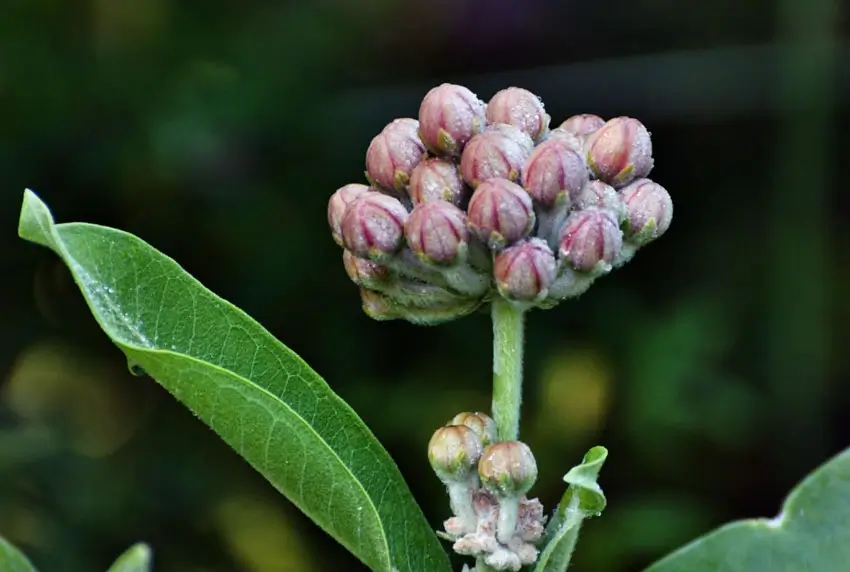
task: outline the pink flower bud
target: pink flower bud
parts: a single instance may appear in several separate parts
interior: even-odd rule
[[[521,142],[507,134],[504,130],[496,129],[486,131],[473,137],[466,146],[461,157],[460,170],[463,180],[474,188],[483,181],[492,178],[501,178],[516,182],[520,177],[522,167],[529,155],[529,149],[523,146]]]
[[[490,445],[484,449],[478,464],[479,476],[484,487],[498,498],[519,496],[528,492],[537,479],[538,471],[535,459],[529,447],[524,443],[517,441],[504,441]]]
[[[402,247],[404,240],[403,228],[408,216],[408,212],[398,199],[376,192],[368,192],[355,199],[349,206],[341,222],[342,234],[344,246],[356,256],[362,258],[380,258],[395,254]]]
[[[414,204],[419,204],[436,200],[442,200],[457,205],[465,198],[467,192],[456,165],[453,161],[437,158],[428,158],[421,162],[412,172],[410,178],[409,195]]]
[[[520,144],[522,148],[526,150],[527,153],[531,153],[535,145],[534,141],[523,131],[513,125],[501,123],[489,124],[485,129],[485,132],[491,131],[495,131],[500,133]]]
[[[477,412],[463,412],[454,416],[446,425],[461,425],[466,426],[474,430],[479,436],[484,447],[496,441],[497,435],[495,423],[493,419],[485,413]]]
[[[486,109],[486,118],[488,122],[493,123],[509,124],[518,128],[528,135],[533,140],[537,140],[548,131],[550,117],[545,113],[543,103],[536,95],[525,89],[515,87],[511,87],[497,92],[488,103]]]
[[[572,213],[565,222],[561,232],[559,244],[559,254],[562,260],[568,263],[574,269],[587,272],[594,271],[607,272],[614,259],[622,247],[622,233],[613,214],[609,211],[592,207],[587,209]]]
[[[465,145],[474,135],[481,132],[485,126],[485,104],[468,88],[458,85],[445,83],[430,90],[423,99],[419,110],[420,136],[425,145],[437,153],[459,156]]]
[[[647,176],[653,167],[652,148],[650,135],[645,126],[637,119],[626,117],[619,117],[610,120],[597,130],[588,136],[585,146],[588,165],[596,177],[617,188],[621,187],[636,179]]]
[[[495,178],[482,182],[473,194],[468,207],[468,224],[471,231],[493,250],[499,250],[528,235],[534,226],[535,218],[531,196],[519,186],[505,179]]]
[[[419,121],[409,118],[400,118],[392,121],[376,136],[372,140],[368,148],[366,156],[366,170],[367,176],[372,183],[383,188],[400,191],[406,188],[412,171],[425,156],[425,148],[418,136]]]
[[[430,464],[440,480],[447,483],[466,481],[473,474],[482,452],[481,437],[472,429],[463,425],[451,425],[439,428],[433,435],[428,446],[428,456]]]
[[[648,179],[638,179],[621,190],[627,213],[626,236],[632,242],[642,246],[660,237],[670,226],[673,214],[673,204],[669,193],[660,185]]]
[[[579,114],[568,118],[560,125],[560,129],[567,131],[579,136],[586,136],[600,129],[605,123],[604,119],[596,115],[590,114]]]
[[[539,238],[530,238],[507,248],[496,255],[493,273],[497,287],[501,295],[507,299],[532,302],[545,298],[548,293],[548,287],[554,281],[556,274],[556,262],[554,254],[545,241]]]
[[[610,210],[614,215],[618,223],[622,223],[625,219],[626,215],[626,206],[620,194],[611,186],[599,180],[593,180],[586,183],[582,189],[575,203],[576,209],[584,209],[594,207]]]
[[[356,285],[371,288],[387,282],[391,276],[388,268],[384,266],[363,258],[359,258],[354,255],[348,250],[343,250],[343,264],[346,272],[349,277]]]
[[[410,214],[405,224],[404,230],[407,242],[413,252],[423,261],[433,264],[449,265],[458,261],[465,252],[469,237],[465,213],[459,208],[445,201],[432,201],[417,205]]]
[[[341,246],[343,245],[341,223],[350,203],[360,196],[370,191],[374,192],[369,186],[361,184],[353,183],[344,186],[337,190],[331,197],[328,204],[328,222],[331,229],[333,238],[336,243]]]
[[[535,200],[546,208],[552,207],[561,194],[572,203],[578,195],[589,177],[585,163],[581,156],[564,141],[558,138],[552,138],[538,145],[530,155],[524,166],[522,174],[522,185]]]
[[[562,128],[557,128],[549,131],[549,139],[557,139],[562,141],[571,149],[584,155],[583,150],[583,140],[578,136],[573,133]]]

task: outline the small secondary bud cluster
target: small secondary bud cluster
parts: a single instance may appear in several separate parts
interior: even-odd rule
[[[529,446],[517,441],[496,442],[495,423],[484,413],[461,413],[435,432],[429,444],[428,455],[432,468],[447,488],[454,516],[445,521],[443,537],[452,541],[455,552],[482,560],[493,569],[517,571],[523,566],[534,564],[538,557],[538,551],[535,545],[543,536],[546,518],[541,503],[536,499],[528,499],[526,494],[537,479],[537,465]]]
[[[371,142],[366,153],[366,184],[348,184],[334,192],[328,204],[328,220],[334,240],[345,249],[343,258],[347,274],[360,289],[364,312],[378,320],[402,319],[421,324],[436,324],[466,315],[497,295],[525,308],[551,308],[563,300],[583,293],[596,279],[628,261],[638,249],[662,235],[671,223],[673,208],[671,197],[663,187],[647,178],[653,166],[651,135],[639,120],[621,116],[606,121],[593,114],[574,115],[552,130],[541,99],[527,90],[512,87],[499,91],[486,103],[464,86],[443,84],[430,90],[421,102],[418,118],[393,119]]]

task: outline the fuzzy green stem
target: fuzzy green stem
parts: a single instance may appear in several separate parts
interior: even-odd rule
[[[495,296],[492,301],[491,314],[493,325],[493,393],[492,412],[500,441],[517,440],[519,433],[519,422],[522,391],[522,371],[524,336],[524,310],[518,308],[499,296]]]

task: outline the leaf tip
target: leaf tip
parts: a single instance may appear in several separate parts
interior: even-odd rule
[[[25,240],[36,243],[53,249],[53,243],[51,229],[54,223],[52,215],[48,207],[38,196],[35,192],[25,188],[19,221],[18,230],[19,237]]]

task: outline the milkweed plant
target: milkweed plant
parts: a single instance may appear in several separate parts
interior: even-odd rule
[[[342,266],[357,288],[364,313],[376,320],[400,320],[434,326],[488,309],[493,324],[493,382],[491,412],[460,411],[420,446],[449,500],[441,530],[433,531],[391,458],[366,425],[315,371],[249,316],[205,288],[173,260],[127,232],[87,223],[56,224],[47,206],[30,190],[25,191],[18,235],[53,250],[68,267],[101,328],[125,354],[133,372],[151,376],[209,426],[288,499],[371,570],[382,572],[451,572],[450,550],[465,572],[519,571],[560,572],[567,570],[584,520],[601,514],[607,503],[597,478],[609,452],[598,445],[564,475],[565,491],[557,507],[545,507],[532,495],[538,471],[532,445],[520,439],[525,315],[533,311],[556,311],[665,234],[672,222],[673,202],[666,188],[649,177],[655,163],[650,132],[637,118],[578,114],[553,127],[539,97],[523,88],[507,87],[485,102],[465,86],[444,83],[426,92],[416,118],[394,118],[370,143],[365,155],[365,181],[343,185],[330,196],[326,214],[332,238],[342,249]],[[850,561],[850,452],[843,452],[810,474],[788,495],[777,517],[731,522],[650,565],[648,572],[845,571]],[[120,556],[111,571],[151,571],[153,548],[140,542]],[[36,570],[24,554],[0,538],[0,572]]]

